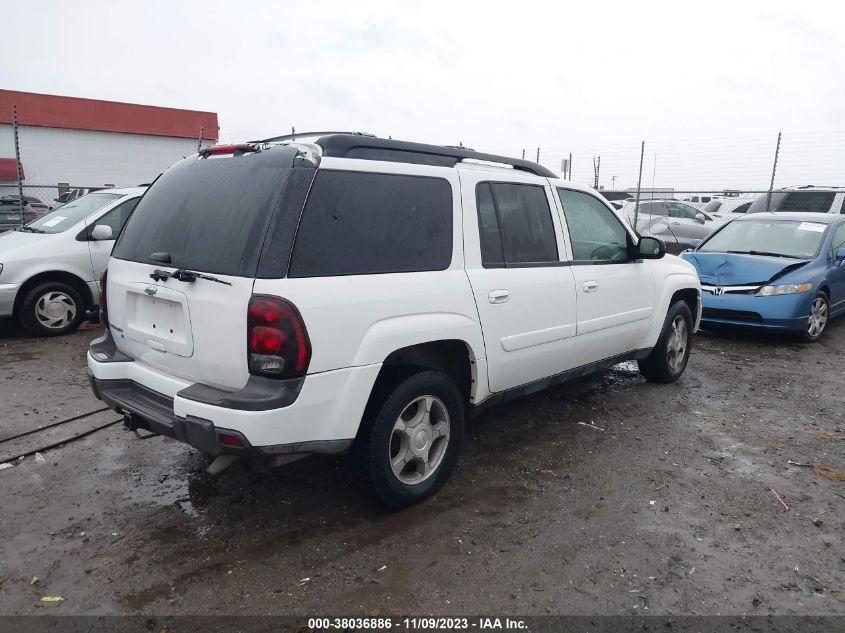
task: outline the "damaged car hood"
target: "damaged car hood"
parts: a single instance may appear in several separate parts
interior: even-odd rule
[[[783,275],[807,264],[810,260],[781,257],[727,253],[687,252],[682,254],[682,258],[691,263],[696,269],[703,284],[725,286],[762,284],[767,283]]]

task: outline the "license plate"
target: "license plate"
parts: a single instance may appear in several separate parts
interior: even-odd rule
[[[139,294],[134,294],[134,308],[132,318],[132,328],[156,339],[181,343],[185,343],[185,322],[183,306],[180,302]]]

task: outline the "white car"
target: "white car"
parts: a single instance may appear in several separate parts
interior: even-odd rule
[[[754,199],[732,197],[714,198],[714,199],[703,207],[704,212],[717,217],[722,217],[730,219],[734,219],[741,216],[737,214],[746,214],[754,201]]]
[[[104,189],[74,200],[26,225],[0,235],[0,317],[17,317],[31,334],[46,336],[67,334],[76,330],[88,312],[98,307],[98,280],[105,269],[115,239],[146,188]]]
[[[128,429],[170,436],[218,458],[215,470],[237,456],[268,457],[307,453],[351,453],[362,463],[377,494],[388,505],[400,508],[430,496],[444,483],[454,465],[465,418],[486,407],[634,358],[645,378],[659,382],[673,382],[683,373],[700,316],[700,283],[692,265],[666,253],[659,239],[636,236],[596,192],[560,178],[538,164],[468,150],[346,134],[331,134],[312,143],[248,144],[209,148],[172,166],[150,187],[116,243],[104,282],[102,317],[108,329],[88,350],[89,377],[96,396],[123,415]]]

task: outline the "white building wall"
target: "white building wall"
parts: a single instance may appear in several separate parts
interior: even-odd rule
[[[197,139],[191,139],[56,128],[18,126],[21,160],[24,168],[26,185],[58,185],[61,181],[77,187],[101,187],[106,184],[123,187],[151,182],[165,169],[182,158],[197,151]],[[0,124],[0,157],[15,158],[12,126]],[[211,141],[204,141],[203,146],[212,145]]]

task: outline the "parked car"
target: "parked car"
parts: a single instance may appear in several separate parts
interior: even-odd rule
[[[845,187],[825,187],[808,185],[797,187],[789,187],[776,190],[772,192],[770,201],[768,194],[760,194],[747,211],[748,213],[771,212],[782,213],[811,212],[841,214],[845,212]]]
[[[3,196],[0,200],[0,232],[11,230],[20,225],[31,221],[37,218],[38,214],[34,208],[25,200],[22,205],[19,196]]]
[[[765,214],[747,214],[728,223],[693,250],[681,256],[696,267],[702,284],[703,324],[708,325],[727,325],[752,327],[797,333],[804,341],[814,341],[822,334],[829,320],[845,310],[845,216],[815,213],[769,213]]]
[[[98,307],[98,280],[106,266],[115,239],[143,192],[143,188],[109,190],[81,197],[44,216],[0,236],[0,317],[15,316],[33,335],[54,336],[74,332],[83,320],[86,312]]]
[[[715,198],[705,205],[702,209],[707,214],[718,217],[733,218],[737,216],[731,214],[746,214],[754,201],[754,200],[732,197]]]
[[[703,211],[687,203],[672,199],[640,201],[639,208],[636,219],[637,224],[636,229],[640,234],[657,237],[664,241],[668,252],[677,254],[689,247],[691,240],[706,238],[716,228],[726,221]],[[619,211],[630,226],[634,226],[636,203],[628,201]]]
[[[125,416],[126,427],[171,436],[211,455],[248,456],[352,452],[364,465],[376,494],[388,505],[401,508],[435,493],[454,466],[466,414],[627,359],[637,359],[643,376],[657,382],[674,382],[685,368],[698,319],[699,283],[692,265],[667,256],[660,240],[637,237],[594,191],[561,179],[535,163],[467,150],[338,133],[309,144],[249,144],[209,148],[172,166],[150,187],[117,242],[102,284],[106,334],[91,345],[87,361],[95,395]]]

